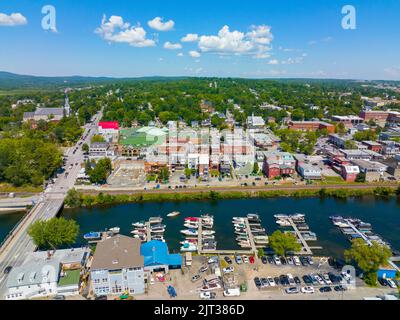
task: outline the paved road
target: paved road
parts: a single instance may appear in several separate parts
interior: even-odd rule
[[[89,143],[92,137],[97,131],[98,123],[102,116],[102,112],[99,112],[94,118],[92,124],[86,125],[83,136],[85,138],[79,141],[74,147],[68,149],[65,154],[67,160],[65,165],[66,171],[58,176],[53,184],[49,185],[45,191],[41,194],[38,202],[13,231],[9,238],[5,241],[0,249],[0,299],[2,299],[6,290],[5,286],[7,277],[4,273],[4,269],[9,266],[15,267],[21,265],[28,253],[35,250],[35,246],[28,235],[27,230],[32,223],[38,220],[47,220],[57,215],[63,205],[65,197],[69,189],[73,187],[80,170],[80,165],[84,159],[81,147],[82,143]]]

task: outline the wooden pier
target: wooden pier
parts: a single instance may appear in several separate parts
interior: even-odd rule
[[[348,224],[351,229],[357,234],[370,246],[372,245],[372,242],[366,237],[364,233],[360,232],[356,226],[352,223],[351,223],[350,219],[345,219],[344,221]]]
[[[298,252],[296,252],[296,254],[301,255],[313,255],[312,249],[316,250],[317,249],[322,249],[322,247],[318,247],[314,246],[313,247],[309,246],[294,222],[293,222],[292,218],[288,218],[288,220],[291,226],[295,232],[302,245],[303,249],[302,251]]]
[[[251,252],[254,253],[255,257],[255,259],[258,259],[257,249],[254,240],[254,236],[252,232],[251,231],[250,224],[248,218],[243,219],[245,220],[246,228],[248,235],[251,247]]]
[[[145,224],[146,228],[146,238],[147,242],[150,242],[152,240],[151,233],[150,223],[148,220]]]

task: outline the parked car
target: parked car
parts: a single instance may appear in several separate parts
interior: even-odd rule
[[[324,279],[325,283],[329,285],[333,283],[332,282],[330,279],[328,274],[324,274],[323,277],[323,281]]]
[[[249,259],[250,264],[254,264],[255,261],[254,256],[251,256],[247,259]]]
[[[304,275],[302,278],[305,284],[309,285],[313,284],[313,282],[310,276],[308,275]]]
[[[280,261],[279,257],[275,256],[273,257],[274,259],[274,263],[277,265],[282,265],[281,260]]]
[[[314,277],[318,284],[322,285],[326,284],[325,283],[322,278],[318,275],[314,275]]]
[[[279,277],[274,277],[274,283],[275,281],[276,285],[279,285],[280,284],[280,280]]]
[[[281,260],[282,265],[286,265],[287,263],[286,259],[284,258],[286,257],[280,257],[280,262]]]
[[[239,256],[235,256],[235,260],[237,264],[242,264],[243,262],[241,257]]]
[[[205,265],[203,266],[199,269],[199,273],[203,273],[207,271],[208,269],[208,267],[209,266]]]
[[[287,276],[285,275],[281,275],[279,278],[280,282],[283,286],[287,286],[289,285],[289,281]]]
[[[301,263],[298,257],[296,256],[294,256],[293,259],[293,261],[296,266],[300,266],[301,264]]]
[[[218,263],[218,257],[214,256],[215,257],[211,257],[208,261],[208,264]]]
[[[268,287],[269,286],[269,282],[268,282],[267,278],[261,278],[260,280],[262,284],[262,287]]]
[[[289,265],[293,265],[294,263],[292,257],[287,257],[287,262]]]
[[[249,264],[249,260],[248,256],[245,255],[243,256],[242,257],[243,262],[247,264],[248,262]]]
[[[386,279],[389,287],[393,289],[397,289],[397,286],[395,282],[391,279]]]
[[[262,256],[261,259],[261,260],[263,264],[267,264],[268,261],[266,256]]]
[[[314,294],[315,292],[314,287],[310,286],[305,286],[307,287],[302,287],[301,290],[302,293],[307,294]]]
[[[296,284],[301,284],[301,282],[300,278],[296,276],[295,278],[294,276],[294,280]]]
[[[228,264],[232,264],[232,260],[229,258],[231,257],[225,256],[224,259]]]
[[[270,264],[274,264],[274,258],[271,256],[267,256],[268,263]]]
[[[254,282],[257,288],[259,288],[263,285],[262,284],[261,280],[257,277],[255,277],[254,280]]]
[[[318,290],[322,293],[330,292],[332,291],[331,287],[325,286],[326,287],[322,287]]]
[[[314,264],[313,259],[312,257],[307,257],[307,260],[309,265],[313,265]]]
[[[232,289],[228,289],[223,292],[223,295],[227,297],[236,296],[240,296],[240,289],[238,288],[234,288]]]
[[[53,298],[53,300],[65,300],[65,296],[63,295],[55,295]]]
[[[107,296],[105,295],[99,295],[101,296],[97,296],[96,295],[95,300],[107,300]]]
[[[293,276],[291,275],[293,274],[287,274],[287,278],[288,278],[289,285],[294,286],[296,283]]]
[[[200,299],[207,300],[215,299],[216,295],[216,293],[215,292],[211,292],[205,291],[207,292],[201,292],[200,295]]]
[[[285,291],[287,294],[298,294],[300,292],[299,288],[295,287],[289,287],[291,288],[286,288]]]
[[[198,273],[197,275],[194,275],[191,279],[192,282],[194,282],[198,281],[201,277]]]
[[[267,277],[267,278],[269,285],[269,286],[274,287],[277,285],[273,278],[271,277]]]
[[[234,271],[234,267],[232,266],[225,268],[223,270],[224,273],[233,273]]]
[[[342,292],[347,290],[347,288],[341,285],[337,286],[335,286],[334,289],[336,292]]]

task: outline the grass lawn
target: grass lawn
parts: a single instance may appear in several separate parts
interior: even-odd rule
[[[9,192],[22,193],[39,193],[42,191],[42,187],[26,186],[16,187],[10,184],[4,183],[0,183],[0,192],[4,192],[11,193]]]

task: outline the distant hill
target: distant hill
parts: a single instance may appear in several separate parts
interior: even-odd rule
[[[76,86],[116,82],[150,80],[166,81],[171,80],[184,79],[184,77],[163,77],[159,76],[136,78],[123,78],[101,77],[70,76],[66,77],[50,77],[26,75],[22,75],[0,71],[0,90],[30,89],[35,89],[44,88],[48,89],[53,88],[59,88],[67,86]]]

